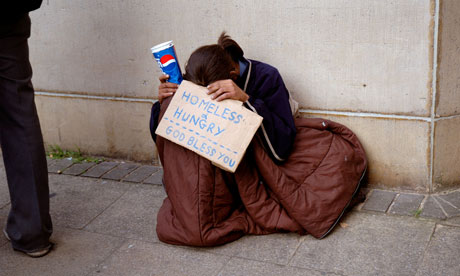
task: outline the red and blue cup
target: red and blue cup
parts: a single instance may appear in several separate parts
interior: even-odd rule
[[[168,81],[174,83],[179,84],[183,81],[181,70],[177,58],[173,42],[172,41],[168,41],[155,46],[151,48],[152,53],[158,64],[163,73],[169,75]]]

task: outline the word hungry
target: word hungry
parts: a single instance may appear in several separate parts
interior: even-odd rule
[[[206,114],[202,114],[200,118],[200,116],[196,116],[187,112],[182,109],[184,108],[177,107],[175,113],[174,111],[173,117],[176,119],[180,119],[180,121],[185,122],[192,125],[197,126],[202,130],[204,130],[207,132],[216,136],[220,134],[226,130],[220,127],[221,126],[216,126],[216,124],[211,122],[212,123],[207,124],[207,116]]]

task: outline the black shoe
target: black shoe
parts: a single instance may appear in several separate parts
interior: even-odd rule
[[[23,251],[15,249],[13,250],[19,251],[33,258],[38,258],[47,255],[51,250],[54,244],[52,243],[49,244],[49,245],[42,249],[35,250],[28,252]],[[3,229],[3,233],[5,237],[8,241],[12,241],[11,240],[5,229]]]

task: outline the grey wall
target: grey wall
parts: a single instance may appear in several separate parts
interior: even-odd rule
[[[72,148],[76,146],[89,153],[141,160],[151,160],[157,157],[148,131],[149,109],[157,94],[159,71],[148,48],[163,41],[174,40],[182,68],[192,50],[204,44],[215,43],[221,31],[226,30],[244,49],[247,57],[264,61],[277,67],[295,98],[300,102],[303,116],[321,116],[346,124],[361,138],[369,157],[369,180],[372,185],[404,190],[433,191],[434,135],[434,124],[437,119],[454,114],[452,100],[458,101],[456,90],[456,76],[448,76],[445,82],[450,90],[437,99],[433,76],[437,76],[437,55],[432,55],[437,48],[439,27],[438,18],[444,14],[450,17],[449,24],[454,25],[455,13],[438,12],[439,0],[366,0],[220,1],[177,1],[115,0],[111,1],[89,0],[57,1],[49,0],[44,3],[41,9],[32,13],[33,31],[30,43],[32,60],[35,72],[33,81],[38,92],[37,100],[46,142]],[[442,45],[445,51],[456,51],[458,44],[457,40]],[[435,117],[433,104],[445,106]],[[455,6],[455,1],[446,1]]]

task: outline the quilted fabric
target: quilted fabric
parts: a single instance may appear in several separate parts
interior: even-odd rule
[[[173,244],[199,246],[212,246],[230,242],[246,234],[267,234],[277,232],[295,232],[301,234],[310,234],[319,239],[328,234],[340,219],[357,190],[367,165],[365,153],[357,137],[345,126],[328,120],[300,118],[296,120],[297,134],[293,150],[288,159],[282,164],[275,164],[266,152],[257,136],[253,140],[235,173],[229,173],[214,166],[209,161],[186,149],[160,137],[157,138],[157,147],[164,169],[164,185],[168,195],[159,211],[157,219],[157,235],[162,242]],[[162,114],[166,108],[167,104],[162,104]]]

